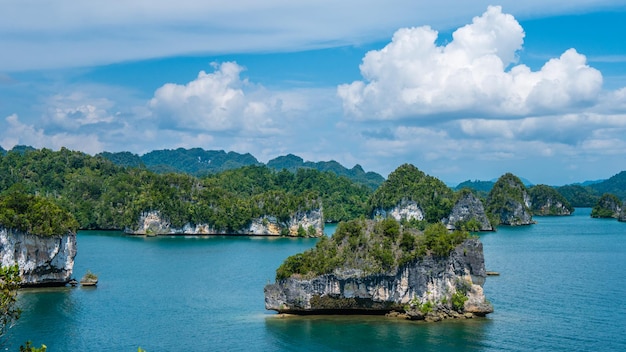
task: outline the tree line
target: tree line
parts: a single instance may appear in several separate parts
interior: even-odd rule
[[[175,227],[181,227],[187,224],[210,224],[218,230],[233,231],[245,227],[255,218],[267,215],[284,221],[297,212],[322,208],[326,221],[337,222],[354,218],[364,213],[371,190],[333,173],[309,169],[299,169],[294,172],[273,170],[265,166],[253,165],[199,177],[181,173],[158,174],[141,167],[122,167],[101,156],[93,156],[63,148],[58,151],[25,148],[10,151],[0,157],[0,194],[10,198],[19,196],[16,190],[26,195],[37,196],[36,202],[46,201],[68,211],[76,221],[79,229],[104,229],[121,230],[134,225],[142,212],[156,210]],[[5,226],[15,226],[14,222],[0,216],[0,221],[6,221]],[[8,212],[9,208],[0,206]]]

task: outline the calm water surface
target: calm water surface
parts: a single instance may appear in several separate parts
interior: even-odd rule
[[[498,232],[481,235],[488,270],[500,271],[501,276],[488,278],[484,288],[496,311],[484,319],[427,324],[377,317],[301,317],[281,319],[264,310],[263,286],[273,279],[276,267],[288,256],[312,247],[316,239],[225,237],[189,238],[134,238],[106,232],[79,232],[78,237],[78,254],[75,265],[76,276],[80,277],[89,269],[100,276],[98,288],[76,288],[25,290],[21,292],[19,301],[24,312],[17,325],[10,330],[6,347],[15,352],[27,339],[48,346],[48,351],[96,350],[103,351],[136,351],[138,346],[150,351],[331,351],[354,350],[364,351],[393,350],[452,351],[456,350],[497,351],[555,350],[570,351],[626,351],[626,224],[611,220],[589,219],[589,209],[577,209],[576,216],[537,218],[538,225],[518,228],[502,228]]]

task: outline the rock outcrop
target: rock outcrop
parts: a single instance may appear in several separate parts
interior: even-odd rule
[[[73,271],[74,261],[77,252],[76,243],[76,237],[74,233],[58,236],[42,236],[31,234],[25,234],[2,228],[0,232],[0,250],[2,267],[18,264],[23,286],[62,286],[69,282]]]
[[[156,211],[147,212],[142,214],[137,224],[134,228],[129,228],[125,229],[126,234],[155,236],[160,235],[236,235],[259,236],[281,236],[308,237],[319,237],[323,235],[323,229],[324,223],[321,209],[316,209],[305,212],[298,212],[291,216],[288,220],[283,222],[272,216],[265,216],[252,220],[250,224],[244,228],[230,231],[222,229],[217,229],[213,226],[209,224],[187,224],[180,228],[174,227]]]
[[[622,222],[626,222],[626,203],[625,201],[622,205],[621,211],[618,218],[618,221]]]
[[[429,255],[416,259],[398,267],[390,273],[368,274],[358,269],[336,269],[331,273],[308,278],[293,276],[279,280],[265,287],[265,303],[266,309],[284,313],[306,314],[349,313],[383,314],[392,311],[404,312],[410,319],[426,319],[437,316],[431,320],[438,320],[442,317],[464,317],[483,316],[493,311],[493,307],[486,301],[482,288],[486,275],[482,244],[478,239],[468,239],[459,245],[446,257]]]
[[[444,224],[450,229],[453,230],[459,227],[472,227],[467,230],[476,231],[492,231],[494,230],[486,214],[482,201],[475,196],[470,190],[462,190],[458,199],[453,207],[449,216],[443,220]]]
[[[394,207],[387,210],[380,208],[375,209],[374,214],[373,214],[375,218],[383,218],[390,217],[398,221],[405,220],[424,220],[424,213],[423,209],[419,206],[417,202],[410,200],[404,199]]]
[[[534,224],[530,208],[531,200],[526,188],[519,178],[509,172],[499,178],[492,189],[487,199],[487,213],[497,220],[498,224],[512,226],[527,225]]]
[[[623,209],[622,205],[622,201],[616,196],[612,194],[604,194],[599,200],[597,204],[593,208],[591,213],[591,217],[598,218],[614,218],[619,219]]]
[[[534,215],[545,216],[560,216],[571,215],[574,209],[563,195],[562,195],[554,188],[544,185],[537,185],[530,188],[529,192],[530,196],[531,209]]]

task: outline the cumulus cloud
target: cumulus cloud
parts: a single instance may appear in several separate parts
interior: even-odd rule
[[[234,62],[225,62],[220,64],[213,63],[214,72],[208,73],[201,71],[195,80],[183,85],[171,83],[166,84],[157,89],[149,103],[149,107],[164,128],[181,129],[216,132],[234,131],[238,133],[261,134],[279,134],[281,130],[276,119],[287,118],[291,114],[304,108],[306,103],[297,93],[289,92],[272,92],[241,78],[243,67]]]
[[[91,98],[82,93],[75,92],[67,95],[57,94],[48,99],[46,104],[48,107],[44,120],[47,125],[55,128],[74,131],[78,130],[85,126],[100,124],[109,124],[115,121],[115,114],[109,111],[114,107],[114,103],[108,99],[104,98]]]
[[[438,32],[429,27],[404,28],[397,31],[389,44],[382,49],[368,52],[364,58],[360,68],[364,80],[338,86],[338,95],[342,99],[344,110],[347,115],[360,120],[389,120],[440,115],[456,118],[481,116],[498,118],[507,117],[515,118],[554,111],[561,111],[591,104],[598,100],[602,85],[602,76],[599,71],[587,65],[585,56],[580,54],[574,49],[569,49],[558,58],[551,59],[538,71],[533,71],[525,65],[510,66],[517,61],[517,52],[522,48],[524,31],[512,15],[502,13],[500,6],[490,6],[482,16],[473,18],[472,23],[458,29],[453,33],[451,42],[445,45],[436,45]]]

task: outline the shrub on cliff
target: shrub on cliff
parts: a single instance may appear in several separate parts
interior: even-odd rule
[[[72,215],[47,198],[28,194],[21,190],[14,188],[0,196],[0,226],[9,229],[13,229],[22,232],[44,236],[63,235],[69,232],[76,232],[78,224]]]
[[[458,245],[469,237],[469,233],[464,231],[449,232],[443,224],[439,223],[428,225],[423,233],[414,228],[403,226],[393,219],[389,218],[378,222],[370,220],[355,220],[339,223],[335,233],[331,238],[324,237],[319,240],[315,247],[307,251],[288,257],[276,272],[276,279],[281,280],[295,275],[307,278],[329,273],[336,269],[352,269],[361,270],[365,273],[379,273],[390,272],[411,261],[428,255],[437,256],[446,256]]]

